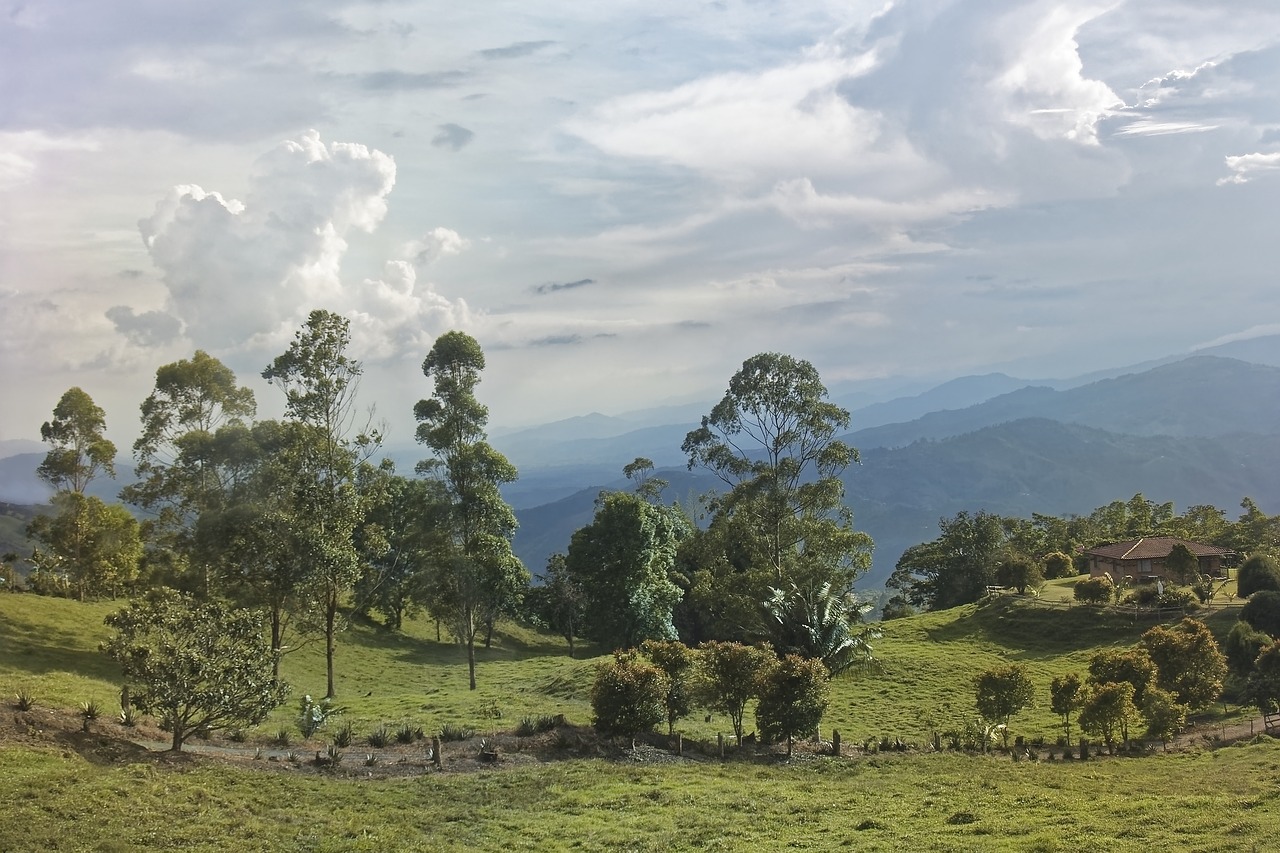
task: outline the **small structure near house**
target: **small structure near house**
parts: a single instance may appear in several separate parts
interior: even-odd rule
[[[1104,545],[1085,550],[1084,554],[1089,558],[1090,575],[1096,577],[1105,573],[1114,578],[1129,576],[1135,583],[1152,582],[1158,579],[1176,581],[1166,564],[1166,560],[1176,545],[1183,545],[1198,561],[1200,574],[1212,577],[1225,577],[1225,564],[1236,554],[1228,549],[1194,542],[1176,537],[1147,537]]]

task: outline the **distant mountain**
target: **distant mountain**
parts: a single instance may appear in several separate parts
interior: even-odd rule
[[[1092,426],[1115,432],[1138,435],[1215,436],[1244,432],[1263,434],[1280,430],[1280,368],[1212,356],[1195,356],[1139,373],[1128,374],[1061,391],[1041,386],[1027,387],[964,409],[933,412],[908,423],[891,424],[857,431],[847,438],[856,448],[899,447],[918,440],[943,438],[1022,418],[1043,418]]]
[[[6,458],[0,458],[0,502],[23,505],[47,504],[53,494],[53,489],[37,477],[36,471],[45,456],[45,452],[20,454]],[[127,462],[116,461],[116,480],[101,475],[90,483],[87,492],[109,503],[117,501],[119,492],[124,486],[137,480],[133,466]]]
[[[9,440],[0,440],[0,460],[21,454],[36,453],[45,453],[48,449],[46,445],[41,442],[24,439],[13,439]]]
[[[1209,437],[1131,436],[1043,419],[1023,419],[936,441],[922,440],[901,448],[864,450],[861,464],[845,471],[846,501],[854,512],[855,526],[871,535],[876,543],[873,568],[862,585],[881,586],[906,547],[937,537],[937,521],[962,510],[985,511],[1028,518],[1033,511],[1054,515],[1084,514],[1103,504],[1141,492],[1154,501],[1173,501],[1180,511],[1193,504],[1213,504],[1232,516],[1242,497],[1251,496],[1265,509],[1280,509],[1280,481],[1272,473],[1280,467],[1280,436],[1240,435]],[[572,532],[591,520],[598,487],[590,487],[552,503],[519,511],[516,551],[533,571],[541,570],[549,554],[566,548]],[[720,485],[713,477],[680,471],[660,473],[689,498]],[[611,487],[625,487],[625,481],[613,481]]]
[[[912,421],[932,412],[966,408],[1034,384],[1027,380],[1012,378],[1000,372],[978,376],[967,376],[951,380],[922,393],[909,397],[902,397],[852,410],[851,415],[852,424],[860,430],[888,424]]]

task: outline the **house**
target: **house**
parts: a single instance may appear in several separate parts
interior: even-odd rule
[[[1089,559],[1090,575],[1095,577],[1106,573],[1116,580],[1127,576],[1137,583],[1158,579],[1176,580],[1164,563],[1175,546],[1181,544],[1199,561],[1199,574],[1215,577],[1225,577],[1225,563],[1236,554],[1232,550],[1167,536],[1154,536],[1099,546],[1083,551]]]

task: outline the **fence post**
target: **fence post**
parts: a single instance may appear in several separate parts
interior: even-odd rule
[[[442,769],[441,742],[439,736],[433,736],[432,739],[433,760],[434,766],[438,769]]]
[[[833,729],[832,748],[832,754],[836,757],[840,757],[842,752],[841,737],[839,731]]]

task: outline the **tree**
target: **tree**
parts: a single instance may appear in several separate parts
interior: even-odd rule
[[[615,653],[612,661],[602,664],[598,669],[591,693],[594,727],[602,733],[629,737],[633,750],[637,733],[651,730],[667,716],[663,701],[669,689],[667,678],[659,668],[634,652],[619,651]]]
[[[375,610],[383,617],[385,626],[394,631],[400,630],[405,618],[418,610],[426,595],[427,570],[433,555],[446,552],[448,548],[447,526],[450,504],[443,484],[436,480],[407,478],[395,474],[388,461],[384,467],[367,475],[379,479],[379,485],[369,489],[379,491],[383,496],[369,512],[363,532],[375,531],[378,535],[369,544],[374,546],[365,556],[363,571],[355,586],[357,608]],[[363,546],[364,536],[357,539]]]
[[[345,354],[350,341],[349,321],[331,312],[316,309],[297,333],[288,349],[263,371],[263,377],[284,390],[288,419],[297,426],[290,434],[294,441],[292,452],[298,475],[292,486],[292,517],[298,558],[309,568],[308,583],[317,607],[326,642],[327,699],[336,697],[334,657],[342,601],[360,574],[360,560],[355,543],[356,530],[362,524],[369,503],[356,484],[360,462],[382,442],[377,431],[355,429],[355,402],[362,366]]]
[[[1240,567],[1237,574],[1237,592],[1242,597],[1248,597],[1259,591],[1280,591],[1280,560],[1269,554],[1262,553],[1251,555]]]
[[[773,662],[773,651],[766,646],[749,646],[734,642],[711,641],[700,645],[698,662],[699,690],[706,706],[729,716],[738,745],[742,746],[743,730],[743,718],[747,701],[756,695],[758,687],[758,674]]]
[[[1141,708],[1142,715],[1147,721],[1146,737],[1160,739],[1167,750],[1167,744],[1185,725],[1188,707],[1179,701],[1173,693],[1157,688],[1149,688]]]
[[[652,460],[645,457],[638,457],[632,462],[627,464],[623,470],[624,476],[636,484],[635,493],[655,504],[660,498],[662,491],[670,484],[665,479],[653,477],[654,464]]]
[[[141,405],[142,432],[133,445],[138,481],[122,489],[121,498],[153,514],[147,539],[187,565],[193,560],[203,562],[193,553],[195,526],[202,515],[221,510],[234,500],[232,494],[257,460],[252,452],[246,423],[257,411],[252,390],[237,384],[235,374],[219,360],[199,350],[191,358],[164,365],[157,370],[154,390]],[[203,596],[211,595],[211,567],[207,562],[197,566]],[[216,554],[206,552],[205,558],[216,559]]]
[[[1219,697],[1227,671],[1226,661],[1209,629],[1199,620],[1185,618],[1171,629],[1158,625],[1144,632],[1138,644],[1147,651],[1157,670],[1156,686],[1173,694],[1179,702],[1194,710],[1207,706]]]
[[[50,449],[37,469],[37,475],[58,491],[70,491],[82,495],[89,484],[100,472],[115,477],[114,459],[116,454],[115,445],[105,437],[105,414],[81,388],[73,387],[63,394],[53,411],[53,419],[44,423],[41,428],[42,439],[50,445]]]
[[[881,622],[915,615],[916,611],[904,595],[897,593],[890,597],[882,607],[881,616]]]
[[[827,582],[843,593],[869,565],[872,542],[866,534],[853,530],[851,513],[843,502],[844,488],[839,474],[858,459],[856,450],[834,437],[849,426],[849,413],[827,400],[827,391],[812,363],[777,353],[763,353],[747,359],[731,379],[725,396],[682,442],[690,469],[701,467],[716,475],[730,490],[712,502],[713,515],[733,518],[752,549],[752,559],[771,575],[771,586],[782,587],[791,583],[812,590]],[[765,597],[760,588],[757,603]]]
[[[788,758],[792,755],[794,737],[815,733],[829,702],[828,674],[821,661],[792,654],[787,654],[759,672],[757,688],[758,699],[755,714],[762,737],[771,743],[786,738]]]
[[[807,594],[793,586],[788,592],[772,588],[770,598],[765,604],[775,650],[781,655],[792,654],[821,661],[830,677],[855,669],[865,669],[875,664],[871,642],[881,636],[879,628],[873,625],[860,625],[864,612],[871,607],[860,603],[852,593],[837,594],[827,584],[817,591]]]
[[[1104,575],[1082,579],[1073,586],[1073,597],[1078,601],[1085,604],[1101,605],[1105,604],[1111,599],[1113,592],[1116,588],[1109,576]]]
[[[1141,715],[1134,701],[1134,685],[1125,681],[1095,684],[1086,695],[1078,717],[1078,724],[1085,733],[1102,739],[1107,745],[1110,752],[1114,755],[1117,739],[1127,745],[1130,727],[1141,721]]]
[[[1070,746],[1071,714],[1080,708],[1083,700],[1081,679],[1077,673],[1069,673],[1062,676],[1057,676],[1052,679],[1050,687],[1051,707],[1052,711],[1061,715],[1067,744]]]
[[[979,714],[984,720],[1001,724],[1004,746],[1008,746],[1008,725],[1012,716],[1030,705],[1034,699],[1034,689],[1026,667],[1018,663],[993,668],[981,673],[976,680],[976,705]]]
[[[1165,565],[1172,577],[1181,585],[1187,585],[1198,578],[1199,560],[1183,543],[1175,543],[1165,561]]]
[[[557,553],[550,556],[540,585],[532,586],[526,595],[526,608],[536,621],[564,637],[568,645],[569,656],[573,658],[575,650],[575,638],[579,636],[587,620],[586,604],[587,596],[582,586],[568,571],[565,555]]]
[[[513,608],[529,585],[529,574],[510,549],[517,523],[514,512],[502,497],[498,487],[518,479],[515,467],[486,441],[487,408],[478,402],[474,392],[486,363],[476,339],[458,330],[439,336],[422,364],[423,374],[434,383],[433,396],[416,403],[417,440],[432,450],[436,457],[419,463],[418,470],[439,479],[446,491],[450,507],[447,524],[450,549],[435,559],[429,592],[429,610],[444,616],[467,651],[470,689],[475,689],[475,641],[478,630]]]
[[[657,506],[635,494],[617,492],[601,495],[593,521],[573,534],[566,558],[566,569],[582,590],[585,600],[584,634],[607,647],[630,649],[646,639],[673,639],[677,636],[672,621],[672,611],[683,591],[672,581],[678,544],[690,531],[692,526],[678,509]]]
[[[1243,678],[1249,675],[1260,651],[1274,641],[1270,634],[1258,631],[1243,621],[1237,621],[1228,635],[1224,644],[1225,653],[1230,671],[1235,675]]]
[[[1267,590],[1263,590],[1253,594],[1241,610],[1240,618],[1256,630],[1264,632],[1273,637],[1280,637],[1280,592]]]
[[[996,567],[996,581],[1002,586],[1015,588],[1020,595],[1026,594],[1027,587],[1038,588],[1043,585],[1045,578],[1044,574],[1040,566],[1029,558],[1016,554],[1009,556]]]
[[[1156,683],[1157,669],[1146,649],[1140,645],[1129,649],[1105,649],[1096,653],[1090,658],[1088,682],[1092,685],[1104,685],[1110,683],[1129,683],[1133,689],[1133,701],[1139,704],[1143,701],[1147,688]]]
[[[675,722],[691,713],[693,695],[690,676],[697,661],[693,650],[677,640],[660,640],[648,639],[640,645],[641,653],[664,673],[667,680],[667,689],[663,699],[668,725],[668,736],[674,735]]]
[[[45,547],[33,553],[31,560],[37,570],[66,578],[68,585],[76,590],[80,601],[91,595],[108,593],[113,596],[136,579],[143,548],[137,520],[120,504],[107,504],[98,498],[73,491],[62,491],[53,496],[53,515],[37,515],[28,527],[28,533]]]
[[[981,511],[974,515],[963,510],[950,519],[939,519],[940,536],[937,540],[909,547],[899,559],[887,583],[888,587],[901,590],[913,606],[939,610],[977,601],[995,581],[996,569],[1005,552],[1005,531],[1000,516]]]
[[[1048,579],[1066,578],[1075,574],[1074,564],[1070,556],[1059,551],[1046,554],[1043,560],[1043,576]]]
[[[1273,715],[1280,711],[1280,641],[1274,641],[1260,651],[1246,682],[1245,693],[1263,715]]]
[[[228,727],[256,725],[285,700],[289,687],[272,676],[272,652],[263,640],[261,614],[247,610],[232,611],[215,602],[200,602],[169,589],[155,589],[145,598],[107,617],[106,624],[117,631],[101,648],[121,665],[133,705],[162,719],[172,729],[172,750],[180,751],[185,739],[194,732]]]

